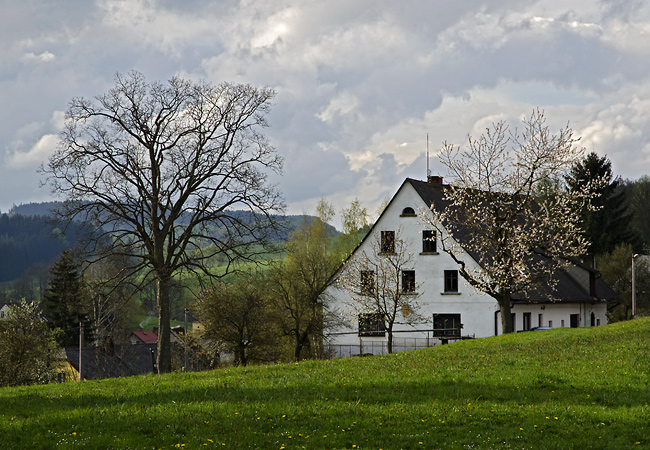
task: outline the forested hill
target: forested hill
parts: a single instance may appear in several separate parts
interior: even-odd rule
[[[0,282],[9,281],[21,277],[26,270],[36,264],[41,263],[49,264],[55,260],[63,250],[71,246],[69,242],[74,242],[78,233],[78,227],[71,226],[68,237],[63,236],[48,220],[45,216],[30,216],[1,214],[0,219]]]
[[[56,229],[48,217],[52,210],[57,207],[58,202],[48,202],[44,203],[33,203],[11,207],[9,214],[0,214],[0,282],[10,281],[21,277],[28,269],[36,264],[51,264],[63,250],[70,247],[77,239],[80,226],[70,226],[66,236],[62,236],[60,230]],[[313,216],[293,215],[291,216],[278,216],[274,218],[284,225],[273,238],[279,242],[286,241],[295,230],[314,218]],[[230,212],[237,215],[244,219],[252,213],[245,211]],[[339,234],[332,226],[331,231],[333,235]]]
[[[10,216],[20,215],[25,216],[41,216],[45,217],[50,215],[53,210],[59,205],[59,202],[44,202],[40,203],[31,203],[18,205],[13,205],[7,214]]]

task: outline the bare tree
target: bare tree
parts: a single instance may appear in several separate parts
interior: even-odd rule
[[[407,324],[421,319],[418,314],[419,307],[418,300],[421,295],[418,289],[421,284],[414,279],[415,260],[414,253],[408,251],[408,245],[400,236],[400,230],[382,237],[378,232],[371,239],[369,252],[361,248],[349,259],[344,264],[337,278],[337,285],[348,292],[350,299],[346,302],[351,314],[359,318],[361,324],[366,322],[385,330],[388,336],[387,352],[392,353],[394,327],[401,315]]]
[[[593,183],[602,182],[595,180],[569,192],[559,192],[555,190],[556,183],[548,180],[560,180],[581,157],[584,150],[576,146],[578,140],[567,126],[554,135],[549,131],[543,112],[537,110],[523,120],[523,131],[511,131],[505,122],[496,123],[477,139],[469,138],[466,151],[445,142],[440,154],[440,161],[449,169],[454,185],[446,187],[444,204],[431,206],[431,211],[421,212],[421,218],[440,233],[442,249],[450,255],[459,266],[459,272],[468,284],[496,299],[500,307],[503,333],[513,332],[510,306],[513,295],[526,295],[538,290],[543,285],[554,286],[554,275],[572,259],[584,254],[589,244],[581,230],[581,213],[594,195]],[[468,256],[477,262],[478,266],[469,263]]]
[[[127,341],[128,332],[138,325],[138,318],[142,311],[141,305],[136,303],[132,281],[119,276],[119,272],[129,263],[123,257],[107,256],[85,270],[83,280],[89,299],[89,317],[92,321],[95,344],[110,349],[115,343]]]
[[[195,83],[176,77],[165,83],[148,84],[141,73],[132,72],[126,75],[116,75],[115,87],[94,99],[74,98],[70,104],[60,146],[43,170],[54,193],[67,200],[58,213],[62,220],[83,220],[102,232],[91,241],[113,247],[112,255],[123,253],[137,261],[124,272],[134,273],[144,269],[143,280],[151,273],[157,286],[157,303],[159,318],[158,371],[171,371],[169,291],[170,281],[180,271],[187,270],[212,277],[206,262],[218,254],[227,255],[227,273],[237,260],[254,258],[250,245],[264,243],[272,212],[281,210],[283,205],[278,190],[267,182],[266,170],[280,172],[283,162],[261,132],[274,91],[246,85]],[[254,214],[246,216],[235,214],[234,209],[246,209]]]

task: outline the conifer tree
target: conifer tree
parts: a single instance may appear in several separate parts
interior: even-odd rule
[[[92,328],[86,314],[86,306],[87,300],[80,271],[80,265],[75,261],[71,250],[65,250],[50,271],[52,277],[47,290],[44,295],[41,304],[42,309],[51,329],[59,328],[61,332],[57,338],[57,342],[63,347],[78,345],[79,341],[79,325],[83,322],[85,342],[92,342]]]
[[[629,226],[631,219],[630,215],[626,213],[626,205],[625,192],[619,188],[621,181],[619,177],[614,177],[610,160],[606,156],[600,157],[594,152],[592,152],[583,159],[574,164],[566,178],[569,190],[578,191],[589,185],[594,180],[601,180],[593,201],[594,208],[585,208],[582,213],[584,232],[590,243],[587,253],[589,260],[593,262],[596,255],[611,252],[619,244],[629,242],[632,238]]]

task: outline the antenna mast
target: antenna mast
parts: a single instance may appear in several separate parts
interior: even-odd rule
[[[427,132],[426,137],[426,153],[427,171],[427,179],[431,174],[429,166],[429,137]]]

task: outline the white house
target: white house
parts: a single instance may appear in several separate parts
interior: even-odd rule
[[[5,319],[9,311],[9,304],[1,303],[0,304],[0,319]]]
[[[501,334],[500,310],[497,301],[466,284],[458,272],[458,266],[449,255],[437,248],[435,241],[430,239],[432,231],[423,224],[416,211],[428,210],[432,203],[442,203],[444,185],[440,177],[429,177],[428,182],[406,179],[370,231],[350,257],[354,258],[369,251],[376,236],[397,231],[414,254],[411,267],[405,268],[402,279],[413,278],[410,282],[417,285],[420,321],[413,323],[397,319],[394,329],[393,349],[397,350],[434,345],[463,338],[480,338]],[[534,298],[520,298],[512,301],[512,312],[515,331],[524,331],[536,327],[579,327],[606,324],[607,301],[615,297],[613,291],[590,269],[574,265],[558,274],[558,282],[552,294],[543,292]],[[367,324],[368,316],[357,316],[345,312],[352,296],[346,291],[334,284],[326,293],[332,298],[331,307],[340,313],[346,323],[334,330],[330,337],[333,350],[341,356],[365,353],[385,353],[386,334],[378,324]],[[468,255],[465,263],[476,264]]]

